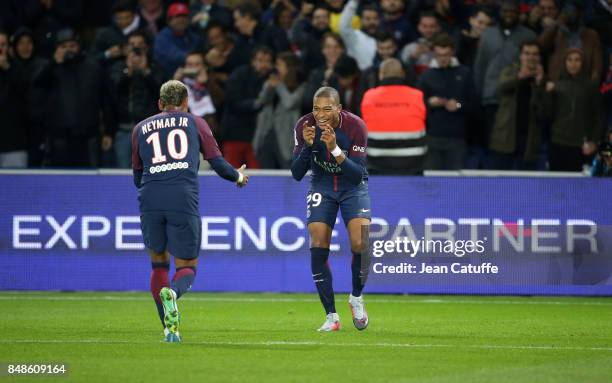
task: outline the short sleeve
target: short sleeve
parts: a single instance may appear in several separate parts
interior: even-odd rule
[[[133,170],[139,170],[143,169],[143,164],[139,154],[139,148],[138,137],[139,125],[136,125],[133,130],[131,139],[132,155],[132,166]]]
[[[353,157],[365,158],[367,150],[367,128],[364,121],[357,117],[353,121],[351,132],[351,147],[349,151],[349,157]]]

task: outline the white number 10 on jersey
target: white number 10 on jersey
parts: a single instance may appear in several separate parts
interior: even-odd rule
[[[188,149],[188,141],[187,134],[181,129],[174,129],[168,134],[167,141],[167,152],[172,159],[179,160],[186,157]],[[153,149],[154,155],[152,159],[152,163],[155,164],[166,162],[168,158],[162,152],[159,132],[156,132],[147,138],[146,142],[153,145]],[[176,135],[179,139],[179,148],[177,151]]]

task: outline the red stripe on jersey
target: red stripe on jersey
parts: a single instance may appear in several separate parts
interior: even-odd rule
[[[334,192],[338,191],[338,182],[337,175],[333,175],[333,190]],[[328,161],[331,159],[331,155],[329,151],[327,151],[327,159]]]

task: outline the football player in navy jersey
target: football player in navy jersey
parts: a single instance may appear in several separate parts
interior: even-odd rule
[[[349,235],[352,254],[352,291],[349,297],[349,303],[355,327],[361,331],[368,326],[368,317],[364,304],[362,294],[369,266],[367,256],[367,242],[371,213],[366,164],[367,128],[361,118],[347,111],[342,110],[339,100],[339,93],[332,87],[322,87],[314,94],[313,112],[301,117],[295,126],[294,135],[295,140],[294,157],[291,169],[293,177],[299,181],[303,178],[307,171],[311,170],[311,185],[307,197],[307,220],[310,237],[311,266],[313,278],[326,314],[326,320],[318,331],[336,331],[340,329],[339,317],[336,311],[331,271],[328,262],[331,235],[339,208]]]
[[[248,183],[248,176],[243,173],[245,165],[236,170],[223,158],[209,127],[203,119],[188,113],[188,95],[186,86],[179,81],[171,80],[161,86],[158,105],[161,112],[138,123],[132,132],[132,164],[135,184],[137,188],[143,238],[152,262],[152,270],[150,286],[164,329],[166,342],[180,342],[179,327],[180,318],[176,301],[190,289],[195,278],[198,254],[201,241],[201,222],[199,210],[199,191],[198,172],[201,153],[218,175],[242,187]],[[174,257],[176,271],[170,283],[168,279],[170,255]]]

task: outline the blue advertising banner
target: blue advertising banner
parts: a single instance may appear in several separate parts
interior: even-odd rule
[[[371,177],[369,184],[373,217],[370,244],[368,292],[399,293],[612,295],[612,223],[611,180],[581,178],[404,177]],[[0,198],[0,290],[148,290],[150,267],[140,232],[137,193],[129,175],[57,175],[3,174],[0,179],[4,188]],[[214,176],[201,176],[200,211],[203,225],[200,264],[193,290],[198,291],[244,291],[315,292],[310,271],[308,235],[305,222],[308,182],[297,183],[290,176],[254,176],[244,190]],[[331,262],[336,291],[349,291],[351,283],[351,250],[343,223],[339,219],[333,233]]]

